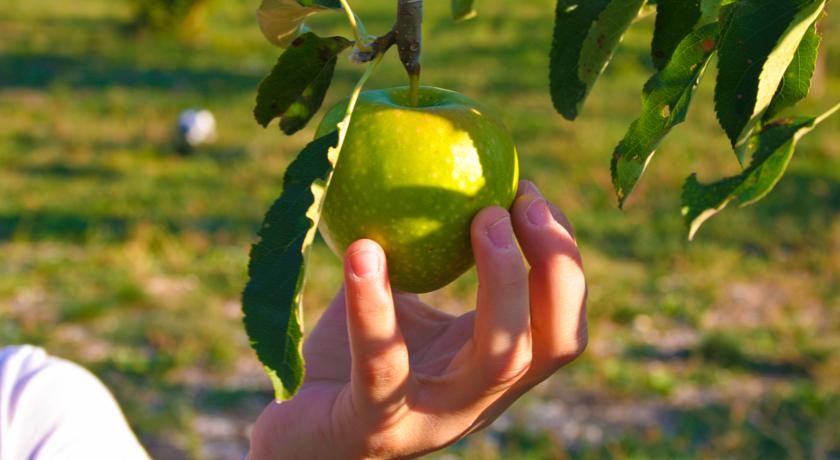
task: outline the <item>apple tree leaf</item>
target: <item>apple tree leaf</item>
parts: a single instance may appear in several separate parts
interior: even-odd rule
[[[302,128],[314,115],[320,107],[331,81],[337,61],[337,55],[353,43],[344,37],[321,38],[309,31],[294,40],[289,48],[285,50],[268,76],[263,80],[258,89],[254,116],[258,123],[265,127],[275,118],[281,117],[280,127],[287,134],[292,134]]]
[[[771,102],[804,36],[825,7],[826,0],[742,0],[732,5],[719,49],[718,73],[715,95],[715,108],[719,122],[727,134],[741,163],[745,163],[747,150],[745,145],[752,131]]]
[[[340,8],[340,4],[336,1],[337,6],[322,5],[317,2],[306,2],[295,0],[262,0],[256,14],[259,26],[266,39],[273,44],[282,48],[287,48],[302,31],[305,18],[327,8]]]
[[[694,30],[702,26],[718,20],[718,14],[723,0],[661,0],[656,5],[656,19],[654,33],[651,48],[651,52],[654,65],[657,70],[662,70],[668,62],[681,41]]]
[[[284,176],[282,193],[266,214],[259,232],[260,241],[252,246],[248,271],[249,279],[242,297],[245,328],[251,343],[273,384],[277,399],[287,399],[295,393],[303,380],[304,366],[301,350],[302,332],[302,289],[308,252],[314,238],[326,183],[334,168],[328,157],[331,150],[338,148],[339,132],[333,131],[308,144],[288,167]]]
[[[470,19],[476,17],[477,13],[475,9],[475,0],[451,0],[452,17],[457,21],[461,21]]]
[[[750,137],[748,144],[753,155],[750,165],[739,175],[722,179],[709,184],[701,184],[693,174],[684,183],[682,195],[682,212],[689,230],[689,239],[693,239],[700,226],[708,219],[733,202],[742,207],[756,202],[768,194],[782,177],[793,155],[797,142],[817,125],[840,109],[840,104],[818,117],[783,118],[764,125],[761,130]]]
[[[283,191],[266,215],[259,231],[260,241],[252,247],[248,273],[249,277],[242,299],[245,327],[252,345],[271,379],[278,399],[288,398],[298,390],[304,377],[304,365],[301,346],[302,334],[302,290],[310,248],[314,239],[331,178],[346,136],[357,100],[365,83],[381,60],[381,56],[372,62],[356,85],[344,110],[344,118],[335,125],[337,129],[317,137],[305,147],[287,169],[283,181]]]
[[[298,131],[304,127],[318,110],[322,104],[327,91],[332,81],[335,65],[335,58],[333,58],[333,63],[325,68],[313,81],[281,116],[280,127],[285,134],[290,135]]]
[[[339,0],[296,0],[300,5],[308,7],[316,7],[332,9],[340,9],[342,8],[341,4]]]
[[[814,24],[808,29],[783,77],[780,85],[770,105],[764,114],[763,119],[770,120],[786,109],[795,105],[806,97],[810,90],[811,83],[816,67],[819,47],[821,39]]]
[[[612,178],[620,206],[622,206],[640,178],[658,145],[674,126],[684,121],[695,92],[704,74],[710,58],[714,53],[720,30],[717,22],[701,27],[684,38],[677,47],[670,62],[647,82],[643,90],[643,111],[641,116],[633,122],[625,136],[616,148],[611,162]]]
[[[660,0],[656,6],[656,17],[654,33],[651,48],[653,62],[657,70],[662,70],[671,58],[679,43],[689,34],[700,19],[702,14],[700,0]]]
[[[550,56],[550,91],[555,109],[567,119],[574,120],[578,115],[587,96],[597,79],[605,69],[625,32],[645,4],[645,0],[558,0],[555,15],[555,23]]]

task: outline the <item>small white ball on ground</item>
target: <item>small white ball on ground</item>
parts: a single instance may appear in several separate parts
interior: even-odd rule
[[[198,110],[194,109],[184,110],[179,116],[178,125],[179,142],[194,147],[214,142],[217,138],[216,123],[215,118],[211,112],[205,109]]]

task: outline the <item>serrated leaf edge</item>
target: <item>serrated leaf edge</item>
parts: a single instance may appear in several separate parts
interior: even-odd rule
[[[783,39],[776,44],[761,64],[762,68],[758,76],[756,95],[750,117],[734,138],[729,133],[724,125],[724,129],[729,137],[732,146],[740,163],[743,165],[746,160],[746,154],[748,150],[746,144],[752,132],[761,120],[764,111],[768,108],[786,70],[793,58],[794,54],[807,30],[823,10],[825,6],[826,0],[812,0],[812,3],[795,14],[791,21],[781,35]],[[715,95],[715,111],[720,121],[719,104],[723,103]],[[768,74],[768,66],[777,72]],[[734,8],[738,8],[739,4],[734,2]],[[724,31],[723,42],[728,31]],[[725,103],[735,103],[733,100]],[[763,78],[768,75],[772,78]],[[731,27],[730,23],[727,28]]]
[[[327,160],[331,166],[325,179],[315,179],[309,188],[313,198],[313,202],[306,211],[305,216],[310,222],[310,226],[305,233],[304,240],[301,247],[303,260],[299,270],[292,308],[297,321],[298,331],[291,331],[287,330],[283,340],[288,340],[297,332],[298,341],[294,344],[299,361],[305,365],[302,355],[302,328],[303,322],[302,313],[303,289],[311,246],[317,230],[327,191],[345,139],[356,103],[363,87],[381,61],[382,55],[368,65],[368,67],[353,89],[344,117],[337,125],[338,131],[338,137],[336,145],[327,150]],[[282,400],[292,397],[302,384],[302,380],[294,382],[284,382],[277,370],[264,363],[264,367],[275,390],[275,399]],[[258,355],[262,361],[261,353],[257,352]],[[296,241],[299,237],[291,240]],[[289,326],[293,325],[290,320]],[[251,341],[252,345],[257,342]]]
[[[582,45],[577,66],[577,76],[580,82],[585,85],[585,92],[576,104],[576,113],[581,113],[583,105],[597,81],[609,65],[617,49],[634,19],[645,6],[645,0],[612,0],[599,14],[597,18],[592,22]],[[605,23],[610,14],[614,14],[622,8],[626,8],[630,11],[636,11],[632,15],[628,15],[628,20],[616,32],[618,33],[605,40],[600,40],[597,36],[600,32],[600,25]],[[609,51],[599,69],[590,69],[590,74],[586,75],[586,63],[584,57],[594,54],[596,49],[603,48],[604,43],[615,39],[615,43]],[[627,2],[638,2],[638,8],[630,9]]]
[[[805,123],[799,128],[789,140],[776,149],[786,148],[791,150],[790,156],[787,160],[783,169],[786,169],[793,156],[793,151],[800,140],[826,119],[833,115],[840,110],[840,103],[829,109],[829,110]],[[701,226],[710,218],[722,210],[739,197],[731,195],[734,189],[728,193],[727,199],[722,200],[719,206],[713,208],[709,208],[703,211],[689,223],[688,240],[692,240]],[[740,202],[738,207],[743,207],[753,204],[763,198],[772,191],[775,186],[781,179],[783,175],[779,175],[765,191],[751,199]],[[748,172],[747,171],[738,176],[733,176],[721,179],[709,184],[720,183],[730,180],[735,180]],[[686,181],[686,188],[691,180],[702,186],[696,178],[696,174],[692,174]],[[688,215],[689,208],[685,203],[681,211],[684,216]],[[737,189],[738,185],[734,187]]]
[[[640,122],[647,113],[645,110],[655,89],[654,85],[663,73],[668,72],[675,61],[670,59],[666,66],[645,83],[643,91],[643,106],[642,113],[632,124],[614,151],[611,163],[611,172],[612,180],[620,208],[622,208],[652,160],[658,146],[664,138],[675,127],[683,122],[689,107],[684,105],[692,99],[705,73],[706,68],[715,52],[714,48],[710,49],[702,62],[694,63],[695,67],[691,86],[682,91],[673,105],[663,105],[660,110],[668,110],[668,120],[661,135],[648,152],[641,169],[634,182],[625,187],[626,184],[620,183],[619,164],[621,149],[630,135],[635,132]],[[716,22],[697,29],[685,37],[676,48],[674,54],[685,46],[704,46],[703,42],[711,38],[700,35],[707,29],[711,29]],[[719,31],[712,36],[716,44],[719,38]],[[680,107],[684,110],[679,111],[675,109]],[[688,42],[689,38],[693,42]]]

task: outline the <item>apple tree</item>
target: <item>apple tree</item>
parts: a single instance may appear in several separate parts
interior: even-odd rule
[[[780,116],[807,96],[816,67],[820,37],[816,25],[825,12],[827,0],[557,0],[548,72],[549,94],[558,113],[570,121],[581,115],[586,99],[618,48],[626,31],[641,17],[656,14],[650,52],[655,71],[642,89],[643,109],[612,153],[611,172],[618,205],[623,208],[665,135],[684,120],[713,56],[718,64],[713,98],[717,117],[743,170],[738,175],[701,182],[694,174],[686,179],[682,193],[682,210],[690,239],[704,222],[730,204],[746,206],[766,196],[783,176],[800,138],[840,108],[840,104],[818,116]],[[419,86],[423,0],[396,0],[394,27],[380,35],[370,36],[346,0],[262,0],[256,16],[266,39],[283,50],[270,73],[259,86],[254,114],[258,123],[266,127],[278,118],[281,131],[290,135],[305,127],[320,107],[331,82],[339,54],[350,51],[353,61],[367,67],[351,94],[341,121],[305,147],[284,173],[282,194],[268,211],[251,252],[248,283],[243,294],[244,323],[252,345],[272,380],[278,399],[288,398],[298,390],[303,378],[301,299],[309,249],[314,239],[326,195],[361,90],[383,56],[395,46],[408,76],[412,104],[416,105]],[[320,37],[305,26],[307,16],[332,11],[346,15],[353,36]],[[451,0],[454,21],[476,17],[475,0]]]

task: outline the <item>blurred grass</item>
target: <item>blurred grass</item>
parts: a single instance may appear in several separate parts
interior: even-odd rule
[[[576,123],[565,122],[552,109],[547,92],[547,56],[553,7],[551,0],[516,1],[481,2],[479,19],[456,25],[449,20],[446,2],[428,2],[423,83],[452,88],[497,107],[518,141],[523,176],[533,180],[571,217],[582,245],[590,286],[591,345],[583,358],[534,390],[489,430],[450,447],[440,458],[840,458],[840,118],[831,119],[803,141],[787,175],[768,199],[743,210],[728,210],[705,225],[695,242],[687,244],[678,206],[683,178],[695,170],[703,181],[736,172],[738,166],[715,119],[711,101],[713,74],[708,74],[687,120],[663,144],[625,212],[616,209],[609,178],[609,154],[640,109],[640,89],[652,69],[647,50],[651,20],[642,21],[631,32]],[[250,116],[256,87],[279,53],[263,40],[253,20],[254,4],[215,2],[203,34],[186,44],[164,36],[133,34],[128,4],[95,0],[73,3],[49,1],[0,3],[0,302],[0,344],[31,342],[92,368],[114,390],[136,430],[156,458],[241,458],[250,424],[270,397],[268,384],[245,338],[238,311],[249,247],[264,212],[279,193],[283,169],[312,135],[312,128],[290,138],[257,126]],[[214,111],[220,128],[218,143],[191,156],[177,156],[170,141],[178,112],[194,105]],[[338,287],[341,275],[337,259],[320,243],[315,246],[306,294],[306,325],[310,328]],[[840,99],[840,42],[837,16],[829,16],[825,26],[827,78],[820,93],[795,111],[814,115]],[[461,312],[472,305],[475,277],[471,274],[428,298],[444,309]],[[370,1],[354,5],[372,32],[383,32],[392,24],[392,1]],[[342,58],[327,105],[346,94],[361,71]],[[404,84],[404,76],[393,52],[370,84],[376,87]],[[324,33],[349,33],[340,14],[314,18],[313,28]]]

